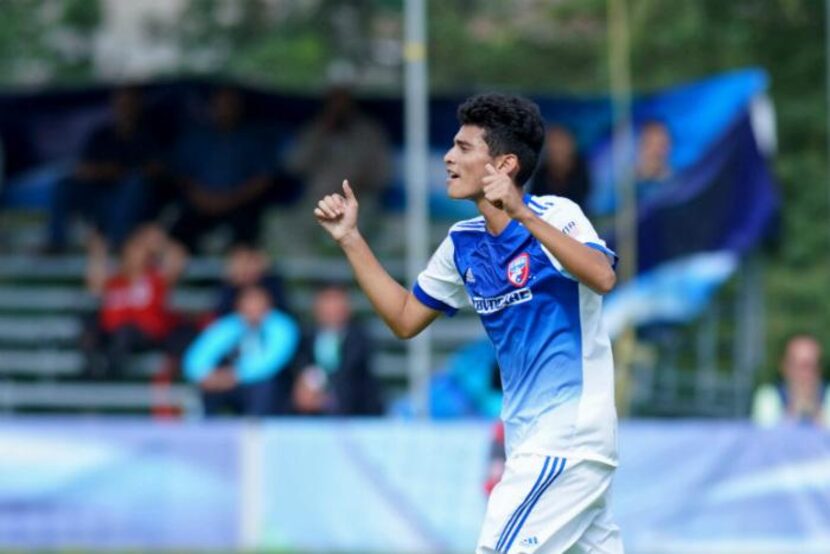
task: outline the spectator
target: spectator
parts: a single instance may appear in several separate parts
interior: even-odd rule
[[[589,190],[589,175],[587,165],[583,157],[579,154],[573,135],[565,126],[555,125],[547,129],[543,161],[533,178],[530,189],[531,193],[535,195],[554,195],[566,197],[577,203],[584,209]]]
[[[125,88],[114,91],[111,101],[113,119],[96,128],[87,139],[77,164],[71,176],[57,182],[52,202],[47,251],[59,252],[66,249],[68,218],[74,212],[80,213],[117,250],[146,214],[147,203],[154,187],[153,181],[160,178],[163,169],[157,142],[142,118],[142,99],[138,89]]]
[[[448,357],[444,365],[430,377],[428,399],[430,416],[435,419],[480,418],[497,418],[501,412],[503,396],[500,371],[494,348],[488,338],[480,338],[463,345]],[[416,413],[410,396],[397,399],[391,410],[396,416],[411,417]]]
[[[269,293],[273,306],[284,312],[291,313],[290,305],[285,294],[283,281],[280,275],[269,268],[268,258],[261,250],[245,245],[237,245],[231,252],[227,260],[225,281],[220,291],[219,298],[216,309],[218,315],[223,316],[233,311],[240,291],[250,286],[259,286]]]
[[[642,201],[650,198],[662,189],[666,183],[673,175],[671,164],[672,137],[666,124],[661,121],[653,120],[645,123],[641,129],[635,175],[638,200]]]
[[[771,426],[787,422],[796,424],[815,425],[830,425],[830,389],[822,382],[821,367],[822,348],[815,336],[808,334],[800,334],[792,337],[787,341],[784,354],[779,366],[782,382],[777,385],[768,384],[762,386],[756,391],[753,402],[752,418],[758,425]]]
[[[301,131],[295,146],[287,155],[288,170],[296,174],[305,185],[297,212],[297,224],[303,226],[304,232],[297,235],[313,236],[316,230],[314,217],[309,217],[320,198],[327,194],[339,191],[343,179],[347,177],[361,198],[361,213],[365,221],[370,222],[374,219],[371,214],[379,207],[380,195],[390,176],[391,164],[391,153],[387,137],[382,127],[359,109],[349,89],[343,86],[335,86],[328,91],[322,112]]]
[[[168,241],[158,228],[148,225],[137,230],[124,244],[118,270],[112,275],[109,270],[106,244],[100,236],[95,235],[90,242],[87,275],[87,288],[100,299],[101,307],[96,316],[87,324],[82,342],[88,363],[88,375],[93,378],[118,378],[124,375],[127,358],[133,352],[165,347],[174,323],[167,306],[168,291],[178,279],[184,267],[184,254]]]
[[[208,126],[190,129],[182,136],[176,145],[173,166],[174,176],[183,194],[182,210],[170,233],[192,252],[205,232],[226,224],[232,233],[232,243],[255,244],[259,238],[260,220],[271,186],[272,156],[268,144],[253,127],[244,121],[244,103],[239,91],[223,87],[213,93],[210,104],[211,121]]]
[[[315,298],[314,309],[315,325],[307,338],[303,361],[293,392],[294,407],[297,412],[308,415],[376,415],[382,412],[379,387],[370,370],[371,344],[364,328],[353,316],[347,292],[339,286],[328,286],[320,291]]]
[[[250,286],[239,293],[236,312],[218,319],[201,334],[186,352],[184,362],[185,377],[200,385],[206,415],[213,416],[228,412],[248,416],[265,416],[285,412],[289,387],[286,383],[286,377],[290,377],[289,367],[297,351],[300,339],[299,327],[287,314],[272,308],[269,293],[260,287]]]

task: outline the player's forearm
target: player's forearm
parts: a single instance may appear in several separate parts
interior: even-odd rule
[[[408,329],[404,318],[404,309],[410,292],[391,277],[379,262],[362,236],[355,230],[338,241],[353,269],[357,282],[368,298],[377,313],[397,336],[403,338],[413,336],[413,329]]]
[[[521,223],[535,236],[572,276],[599,294],[605,294],[611,291],[616,283],[616,274],[604,254],[572,238],[549,224],[528,209],[520,218]]]

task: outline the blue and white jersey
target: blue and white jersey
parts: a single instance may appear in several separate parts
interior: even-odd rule
[[[513,219],[497,237],[487,232],[483,216],[455,224],[432,257],[427,267],[418,277],[413,293],[426,306],[452,314],[469,302],[479,315],[486,331],[496,348],[504,392],[502,412],[508,454],[531,453],[591,459],[614,465],[617,460],[613,365],[610,340],[601,322],[602,297],[567,273],[561,264],[523,225]],[[613,262],[616,258],[575,203],[563,197],[525,195],[525,203],[549,224],[585,244],[606,253]]]

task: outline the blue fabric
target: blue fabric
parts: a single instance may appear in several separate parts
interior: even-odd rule
[[[268,379],[286,368],[296,352],[300,337],[300,329],[296,322],[284,313],[273,310],[265,318],[258,328],[249,327],[241,316],[233,314],[221,318],[208,327],[196,340],[186,352],[183,361],[185,375],[190,381],[198,382],[227,361],[233,366],[239,383],[251,383]]]
[[[486,337],[463,346],[447,360],[446,371],[469,399],[475,410],[475,415],[493,417],[497,417],[501,407],[502,396],[499,390],[494,389],[493,380],[493,372],[497,367],[496,355],[492,342]]]
[[[139,223],[146,207],[149,182],[137,171],[130,171],[122,178],[114,182],[100,183],[79,180],[69,177],[59,180],[54,187],[51,205],[48,232],[50,246],[60,248],[66,246],[70,216],[77,212],[85,218],[115,246],[119,248]]]
[[[681,323],[693,320],[701,314],[722,284],[734,273],[739,263],[738,256],[728,251],[700,253],[667,262],[618,287],[604,300],[603,315],[605,327],[612,337],[616,337],[629,325],[642,325],[652,323]]]
[[[322,330],[315,335],[313,347],[315,365],[321,368],[329,375],[334,373],[340,367],[341,359],[341,349],[342,337],[338,331],[328,330]]]
[[[474,282],[465,282],[466,291],[496,351],[504,393],[502,413],[507,436],[516,436],[543,413],[553,410],[579,396],[582,390],[582,342],[579,306],[579,284],[557,270],[545,253],[540,242],[523,226],[514,220],[497,236],[482,230],[465,230],[460,226],[453,227],[449,235],[455,247],[455,264],[459,275],[466,275],[469,269],[476,277]],[[527,281],[520,286],[511,283],[506,277],[510,262],[527,255],[528,271]]]
[[[585,243],[585,245],[593,249],[600,251],[608,257],[613,269],[616,269],[619,260],[619,256],[615,252],[604,246],[600,244],[590,242],[592,243]]]
[[[459,310],[439,300],[434,298],[421,288],[419,284],[416,282],[413,288],[413,294],[419,301],[427,307],[436,310],[444,312],[447,316],[452,316]]]
[[[700,163],[679,174],[658,194],[638,208],[638,269],[645,272],[663,262],[695,253],[725,250],[741,255],[754,247],[767,235],[780,203],[780,199],[771,174],[756,144],[749,118],[745,113],[711,149]],[[614,249],[616,241],[612,235],[607,242]]]
[[[220,192],[227,192],[233,190],[253,178],[268,175],[273,168],[273,150],[253,129],[243,126],[232,131],[222,132],[211,128],[203,127],[194,128],[185,133],[177,145],[173,165],[175,171],[180,175],[194,180],[208,190]]]

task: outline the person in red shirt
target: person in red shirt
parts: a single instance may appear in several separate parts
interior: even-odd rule
[[[87,289],[100,299],[100,307],[95,317],[87,326],[83,345],[87,356],[89,376],[95,378],[117,378],[123,376],[127,357],[133,352],[164,347],[174,322],[167,305],[168,292],[180,275],[184,267],[184,253],[167,239],[161,230],[154,226],[145,226],[136,231],[124,244],[117,269],[113,273],[109,267],[106,245],[101,237],[96,235],[90,240],[87,273]]]

